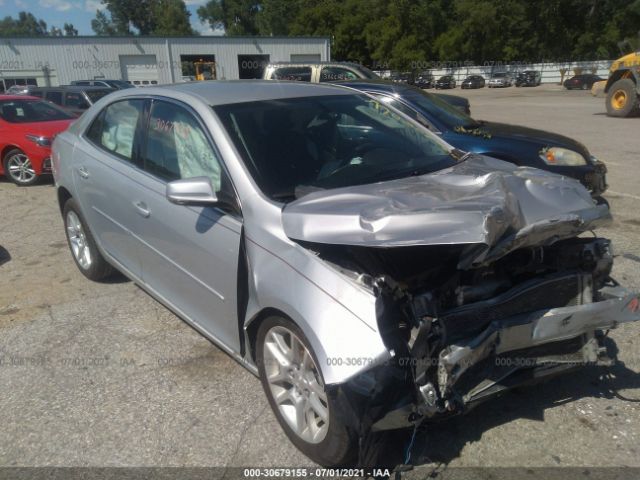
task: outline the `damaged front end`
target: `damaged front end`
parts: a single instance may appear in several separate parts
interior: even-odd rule
[[[353,188],[341,199],[340,193],[309,195],[284,210],[283,222],[288,235],[331,266],[374,294],[378,331],[392,359],[372,366],[348,381],[330,386],[340,404],[344,422],[366,439],[370,432],[402,428],[460,413],[506,389],[554,375],[587,364],[610,364],[603,341],[604,332],[622,323],[640,320],[639,295],[628,291],[612,280],[613,253],[609,239],[580,235],[610,218],[606,206],[595,206],[588,193],[578,183],[553,175],[494,164],[488,159],[479,159],[475,164],[461,165],[441,174],[386,183],[384,188],[367,186]]]
[[[610,364],[603,342],[603,332],[625,322],[640,320],[640,303],[637,295],[622,288],[610,276],[613,260],[610,241],[600,238],[572,238],[549,246],[518,249],[488,266],[463,271],[455,268],[456,249],[452,247],[378,250],[350,247],[345,258],[345,247],[318,248],[320,256],[342,268],[354,269],[354,261],[371,272],[360,274],[358,281],[370,286],[376,297],[376,310],[379,332],[393,359],[384,364],[375,366],[338,388],[360,431],[402,428],[423,420],[458,414],[506,389],[553,375],[587,364]],[[406,276],[395,277],[377,273],[390,269],[398,276],[403,269]],[[427,256],[432,258],[430,268],[418,272],[416,267],[425,265]],[[337,262],[349,257],[349,264]]]

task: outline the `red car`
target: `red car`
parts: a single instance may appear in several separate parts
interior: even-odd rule
[[[62,109],[51,103],[35,97],[24,96],[2,95],[0,101],[0,172],[16,184],[22,186],[33,185],[42,174],[51,173],[51,145],[54,137],[59,133],[65,130],[76,118]]]

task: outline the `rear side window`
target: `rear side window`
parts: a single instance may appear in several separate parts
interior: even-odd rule
[[[311,75],[312,71],[311,67],[282,67],[278,68],[273,72],[272,79],[277,80],[287,80],[302,81],[311,82]]]
[[[60,91],[48,91],[45,98],[50,101],[58,105],[62,105],[62,92]]]
[[[320,82],[326,82],[346,80],[353,80],[359,77],[353,72],[351,70],[339,67],[323,67],[321,71]]]
[[[208,139],[196,118],[188,110],[176,104],[162,101],[153,101],[149,122],[146,148],[144,156],[144,170],[164,180],[170,181],[201,176],[206,176],[210,178],[214,191],[218,192],[221,187],[221,166],[219,160]]]
[[[114,102],[106,107],[96,118],[86,133],[87,138],[99,147],[124,159],[131,161],[133,156],[133,149],[136,127],[140,118],[143,113],[143,108],[144,100],[137,99]]]

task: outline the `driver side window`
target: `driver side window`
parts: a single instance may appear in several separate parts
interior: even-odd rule
[[[196,118],[186,109],[176,104],[162,101],[154,101],[151,108],[146,147],[144,157],[144,170],[167,181],[203,176],[210,177],[214,192],[219,192],[221,188],[221,167],[220,162],[208,139]]]

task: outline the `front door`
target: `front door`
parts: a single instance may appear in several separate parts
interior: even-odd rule
[[[144,188],[138,191],[134,200],[146,210],[146,216],[138,224],[137,235],[141,242],[141,256],[144,282],[156,293],[162,297],[181,314],[234,351],[239,351],[239,335],[237,317],[237,275],[241,228],[242,224],[239,214],[221,207],[202,207],[178,205],[169,202],[166,197],[166,183],[174,180],[208,175],[217,194],[222,197],[229,184],[218,154],[201,122],[191,110],[178,102],[154,100],[151,106],[145,147],[142,154],[145,178],[140,181]]]

